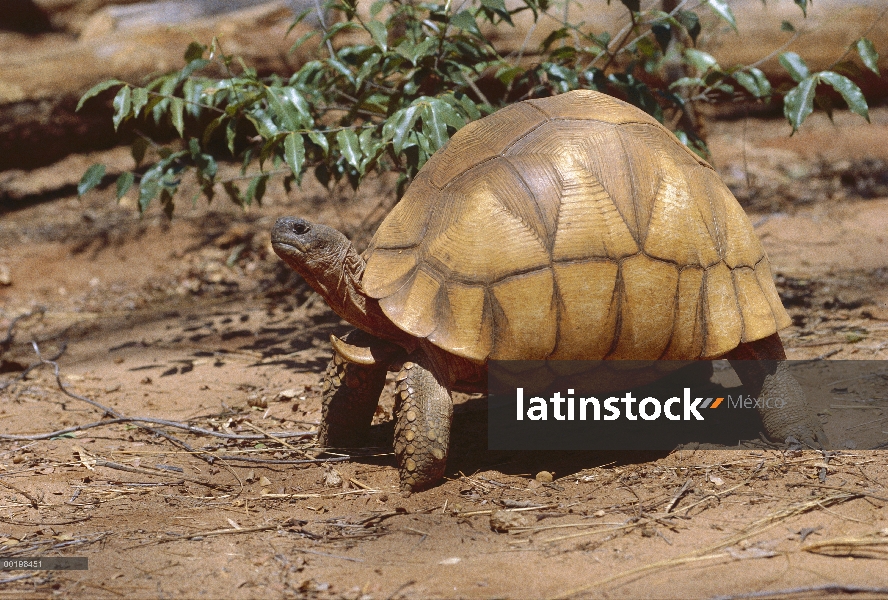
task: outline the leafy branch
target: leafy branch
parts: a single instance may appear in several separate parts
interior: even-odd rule
[[[670,118],[685,113],[697,103],[745,100],[769,102],[776,92],[758,64],[722,68],[713,56],[695,47],[704,27],[701,10],[737,31],[735,18],[726,0],[680,0],[669,10],[641,9],[639,0],[622,0],[630,21],[614,35],[569,18],[570,1],[522,0],[509,9],[503,0],[472,0],[428,2],[376,0],[366,14],[359,12],[357,0],[331,0],[324,5],[342,17],[329,25],[320,2],[297,18],[290,31],[311,12],[317,12],[322,27],[296,39],[293,50],[315,44],[314,55],[293,74],[262,77],[236,57],[226,54],[217,38],[208,45],[193,42],[184,53],[185,67],[140,86],[117,80],[104,81],[84,94],[78,107],[104,91],[117,89],[112,102],[114,127],[140,118],[171,125],[183,143],[157,148],[156,162],[118,177],[116,187],[118,200],[137,185],[139,210],[144,211],[156,200],[169,215],[174,211],[174,199],[187,172],[193,173],[201,193],[211,201],[218,184],[231,200],[243,206],[262,201],[270,176],[284,174],[284,186],[298,184],[310,169],[322,184],[345,181],[356,188],[369,172],[396,171],[399,196],[427,160],[464,125],[519,99],[548,96],[580,88],[594,89],[625,99],[663,122],[677,122],[676,136],[699,154],[707,154],[706,144],[692,122]],[[784,113],[795,131],[816,103],[830,110],[817,88],[822,83],[839,92],[851,110],[868,118],[866,100],[853,80],[862,71],[844,56],[828,70],[812,73],[798,54],[780,51],[780,63],[798,85],[784,91]],[[503,56],[489,34],[514,29],[516,15],[530,14],[532,26],[519,50]],[[853,46],[864,67],[877,73],[878,52],[864,36]],[[240,177],[219,179],[220,146],[242,162]],[[92,165],[78,185],[81,195],[104,180],[104,165]],[[542,23],[555,26],[536,49],[528,48],[531,33]],[[139,136],[132,147],[137,167],[144,161],[149,142]],[[680,64],[687,75],[671,82],[666,74],[669,64]],[[806,0],[793,0],[805,12]],[[245,189],[238,187],[242,179],[250,179]]]

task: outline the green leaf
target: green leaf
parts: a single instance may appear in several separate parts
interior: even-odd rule
[[[359,146],[364,156],[371,155],[380,140],[374,140],[373,137],[375,130],[371,128],[365,128],[358,137],[359,141]]]
[[[293,131],[300,129],[301,117],[297,108],[293,103],[282,99],[283,90],[280,88],[268,88],[269,107],[273,115],[276,116],[286,130]]]
[[[788,92],[784,98],[784,114],[791,125],[794,133],[805,119],[810,115],[813,110],[813,103],[815,95],[815,90],[818,82],[816,76],[809,76],[801,81],[798,85]]]
[[[184,54],[184,60],[188,63],[198,59],[202,59],[203,55],[207,48],[206,46],[197,42],[192,41],[189,45]]]
[[[78,197],[82,196],[101,182],[105,174],[106,169],[105,164],[94,164],[87,169],[77,186]]]
[[[255,105],[251,111],[245,115],[255,127],[260,136],[264,138],[270,138],[280,133],[278,126],[276,125],[267,111]]]
[[[182,98],[172,96],[170,104],[170,117],[173,125],[181,137],[183,136],[184,126],[183,116],[184,102]]]
[[[190,77],[194,72],[202,69],[209,65],[210,61],[203,59],[197,59],[190,62],[180,71],[175,80],[175,81],[180,82],[184,81]]]
[[[770,83],[762,71],[754,67],[744,71],[740,71],[736,72],[732,75],[734,79],[752,95],[757,98],[765,98],[770,96],[772,89]]]
[[[301,134],[295,133],[291,133],[284,139],[284,157],[287,164],[295,176],[299,178],[304,164],[305,154],[304,142]]]
[[[567,27],[561,27],[551,32],[543,41],[540,45],[543,51],[548,51],[552,44],[559,40],[569,38],[570,36],[570,32]]]
[[[651,29],[658,44],[662,52],[666,52],[672,40],[672,30],[670,24],[654,24]]]
[[[384,52],[386,52],[388,48],[387,38],[388,34],[384,24],[376,20],[372,20],[365,23],[365,27],[369,32],[375,44]]]
[[[236,205],[242,207],[244,206],[244,201],[240,193],[239,189],[235,183],[230,181],[222,182],[223,189],[230,200]]]
[[[498,70],[495,74],[496,79],[505,85],[509,85],[517,77],[525,73],[525,69],[519,66],[505,65]]]
[[[418,44],[414,44],[407,39],[394,48],[397,53],[410,61],[411,65],[415,66],[417,62],[421,57],[426,55],[430,51],[437,45],[436,39],[429,37]]]
[[[434,101],[423,107],[422,112],[423,135],[432,143],[431,151],[432,153],[446,144],[449,139],[447,129],[447,125],[443,119],[442,112],[451,108],[441,101]]]
[[[704,73],[710,70],[720,70],[717,60],[711,55],[705,52],[693,48],[689,48],[684,51],[686,61],[701,73]]]
[[[266,173],[253,178],[248,186],[244,196],[244,204],[248,206],[255,200],[260,206],[265,193],[268,176]]]
[[[376,52],[364,61],[358,71],[356,78],[356,86],[360,87],[364,80],[369,76],[377,75],[380,70],[378,67],[380,60],[385,56],[380,52]]]
[[[134,174],[131,172],[124,172],[116,179],[116,194],[118,202],[129,190],[134,182]]]
[[[393,149],[396,154],[400,154],[404,147],[409,133],[412,129],[419,114],[419,107],[415,105],[398,111],[389,118],[383,126],[383,134],[386,139],[391,139],[393,143]]]
[[[198,177],[208,181],[214,179],[218,171],[218,166],[214,157],[208,154],[201,153],[194,156],[194,162],[197,169],[197,173]]]
[[[131,148],[131,154],[137,167],[142,161],[149,146],[149,141],[139,135],[133,141]]]
[[[291,54],[295,52],[307,41],[311,38],[321,33],[315,30],[312,30],[305,33],[296,40],[290,48],[289,53]]]
[[[149,176],[150,170],[142,179],[140,183],[139,196],[138,204],[140,212],[144,213],[149,206],[151,201],[158,195],[160,189],[160,185],[157,179],[157,173],[153,176]]]
[[[205,147],[209,145],[213,134],[216,130],[225,120],[229,118],[227,114],[223,114],[216,118],[211,121],[206,127],[202,136],[202,143]]]
[[[123,120],[129,115],[131,108],[131,88],[128,86],[123,86],[113,100],[114,115],[112,120],[116,131]]]
[[[474,16],[467,10],[463,10],[452,17],[450,23],[454,26],[469,32],[480,37],[482,36]]]
[[[360,25],[354,22],[350,21],[342,21],[335,24],[328,29],[325,35],[322,40],[322,44],[323,43],[331,39],[341,31],[348,29],[360,29]]]
[[[377,0],[371,5],[370,12],[371,16],[375,17],[389,4],[388,0]]]
[[[481,0],[481,5],[491,11],[495,13],[512,26],[513,25],[510,14],[505,4],[504,0]]]
[[[454,98],[462,108],[465,114],[472,120],[477,120],[482,116],[477,104],[467,95],[462,93],[454,95]]]
[[[876,74],[880,74],[878,64],[879,56],[874,46],[873,42],[863,36],[855,43],[855,47],[865,66]]]
[[[234,155],[234,145],[236,137],[236,129],[238,121],[237,119],[232,119],[227,123],[226,128],[226,136],[227,146],[231,154]]]
[[[295,107],[300,118],[300,123],[308,127],[313,127],[314,123],[309,105],[302,94],[296,89],[292,87],[287,87],[283,89],[283,99],[290,104]]]
[[[507,11],[506,5],[504,0],[481,0],[481,4],[486,7],[492,10],[497,11]]]
[[[683,77],[673,82],[669,86],[669,90],[677,87],[688,87],[703,86],[704,82],[701,78],[695,77]]]
[[[680,10],[676,15],[677,20],[688,33],[691,38],[693,43],[696,44],[696,41],[701,31],[701,27],[698,15],[692,11]]]
[[[133,117],[137,117],[142,109],[144,108],[148,101],[148,90],[145,88],[134,88],[132,91],[132,113]]]
[[[833,122],[834,105],[831,97],[821,94],[815,95],[814,103],[815,107],[819,108],[824,111],[825,111],[830,121]]]
[[[828,84],[835,90],[840,93],[851,111],[862,116],[869,122],[868,104],[859,87],[846,77],[837,73],[830,71],[824,71],[817,74],[819,80]]]
[[[781,24],[781,31],[793,33],[796,31],[795,27],[788,21],[784,20]]]
[[[330,66],[344,76],[349,83],[354,84],[355,80],[352,72],[349,67],[344,64],[340,61],[336,59],[330,58],[325,62]]]
[[[104,91],[116,85],[124,85],[123,82],[116,79],[110,79],[112,80],[107,80],[95,85],[86,92],[80,99],[76,108],[76,112],[80,110],[86,101]]]
[[[795,3],[800,7],[803,12],[803,14],[806,18],[807,14],[806,11],[808,3],[808,1],[806,0],[794,0]]]
[[[640,12],[640,0],[621,0],[622,4],[629,10],[633,12]]]
[[[736,20],[726,0],[704,0],[716,14],[730,25],[735,32],[737,32]]]
[[[799,83],[810,76],[810,71],[802,58],[797,54],[793,52],[785,52],[779,55],[779,62],[795,81]]]
[[[341,153],[348,163],[356,169],[360,168],[361,154],[359,141],[357,135],[350,129],[339,130],[336,136],[336,140],[339,145]]]
[[[648,37],[642,37],[633,44],[642,57],[653,58],[657,55],[658,45]],[[551,54],[555,59],[559,58],[557,52],[559,51],[556,51]]]
[[[329,154],[329,142],[324,134],[316,131],[311,131],[307,134],[310,140],[321,148],[325,156]]]

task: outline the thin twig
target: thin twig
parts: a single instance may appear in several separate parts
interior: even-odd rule
[[[688,479],[678,491],[674,495],[668,506],[666,507],[665,512],[670,513],[680,500],[687,492],[693,483],[691,479]]]
[[[132,473],[156,476],[172,476],[177,479],[181,479],[210,488],[227,490],[231,486],[212,483],[178,473],[174,473],[160,469],[154,469],[139,467],[133,467],[104,460],[95,460],[95,466],[102,466],[113,469]]]
[[[14,582],[35,577],[38,573],[31,573],[27,574],[24,574],[4,579],[0,579],[0,585]]]
[[[347,561],[361,563],[366,562],[361,559],[354,558],[311,550],[307,549],[297,548],[292,548],[294,551],[335,558]]]
[[[780,597],[802,594],[808,594],[814,592],[825,592],[829,594],[857,593],[880,594],[878,595],[888,594],[888,588],[883,587],[881,588],[829,583],[820,585],[781,589],[779,590],[767,590],[715,597],[713,600],[737,600],[757,598]]]
[[[8,350],[14,339],[14,330],[19,321],[26,319],[38,313],[42,315],[46,313],[46,307],[40,306],[34,310],[20,315],[12,319],[8,328],[6,337],[2,340],[0,340],[0,354]]]
[[[29,502],[33,509],[39,509],[39,500],[28,492],[23,490],[12,484],[0,479],[0,484],[12,490],[25,497]]]
[[[320,24],[325,35],[325,37],[328,33],[328,28],[327,28],[322,8],[319,0],[314,0],[315,7]],[[336,55],[330,39],[328,38],[326,41],[326,46],[329,52],[332,59],[336,60]]]
[[[258,440],[267,439],[266,435],[240,434],[230,434],[217,432],[189,425],[185,423],[148,417],[118,417],[71,427],[47,433],[28,435],[0,434],[0,440],[25,441],[33,441],[49,439],[70,433],[87,430],[96,427],[122,423],[135,423],[140,422],[151,423],[185,430],[191,433],[225,439],[244,440]],[[271,435],[280,442],[280,438],[317,436],[317,432],[307,431],[298,431],[294,432],[272,432]]]
[[[80,400],[89,404],[116,418],[124,418],[124,415],[114,409],[90,399],[72,392],[62,383],[61,378],[60,368],[57,362],[43,358],[37,343],[32,341],[32,345],[36,354],[41,361],[46,364],[52,365],[57,384],[64,394],[75,399]],[[211,456],[207,457],[197,452],[189,445],[183,441],[169,434],[158,429],[141,425],[141,428],[154,434],[162,437],[196,455],[210,464],[213,464],[214,458]]]
[[[264,459],[247,457],[243,457],[235,455],[222,455],[217,457],[221,460],[245,462],[263,464],[316,464],[340,462],[351,460],[351,456],[342,456],[320,459],[296,459],[292,460],[280,459]]]
[[[244,424],[260,433],[265,437],[281,444],[290,450],[302,452],[300,449],[293,446],[287,442],[281,439],[270,433],[265,431],[257,426],[248,421],[244,421]]]
[[[0,390],[5,389],[25,379],[29,375],[31,371],[43,365],[43,360],[33,363],[26,368],[15,377],[7,382],[0,383]],[[54,361],[59,359],[63,355],[67,348],[67,342],[61,342],[59,349],[49,360]]]

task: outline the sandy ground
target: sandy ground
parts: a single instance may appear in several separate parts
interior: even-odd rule
[[[846,450],[828,458],[814,452],[682,450],[658,453],[491,452],[486,449],[486,409],[479,398],[459,397],[446,481],[427,492],[401,497],[391,450],[391,397],[385,393],[375,420],[372,448],[357,449],[339,462],[319,463],[311,435],[320,417],[320,380],[329,356],[328,335],[348,329],[270,251],[268,230],[279,214],[303,214],[367,238],[359,216],[386,210],[391,182],[382,180],[356,195],[340,190],[332,194],[310,184],[288,198],[274,185],[264,206],[245,212],[221,202],[192,208],[185,199],[171,223],[154,211],[139,219],[129,198],[116,207],[112,189],[30,205],[0,218],[0,273],[11,285],[0,286],[0,345],[17,316],[7,350],[0,354],[0,433],[29,436],[102,421],[106,408],[119,418],[138,416],[184,422],[228,438],[163,427],[179,444],[122,421],[41,440],[0,441],[0,556],[87,556],[88,572],[0,572],[0,597],[244,598],[297,597],[389,599],[439,597],[484,598],[712,598],[784,590],[783,597],[811,597],[857,591],[856,598],[888,596],[888,468],[883,451]],[[716,166],[747,207],[772,261],[781,294],[795,324],[782,333],[790,358],[888,359],[888,112],[875,110],[872,126],[839,114],[836,126],[815,118],[791,139],[779,121],[715,122],[711,133]],[[83,166],[97,160],[127,168],[127,150],[116,150],[9,177],[0,184],[26,197],[46,197],[78,179]],[[48,359],[57,355],[64,394],[48,365],[21,372],[36,360],[32,339]],[[280,440],[267,432],[304,432]]]

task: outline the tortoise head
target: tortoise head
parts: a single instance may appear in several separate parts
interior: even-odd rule
[[[272,246],[276,254],[298,273],[315,289],[326,297],[325,291],[331,286],[335,288],[338,280],[342,279],[341,271],[344,259],[352,248],[351,242],[340,232],[330,227],[320,224],[313,223],[301,218],[285,217],[277,220],[272,230]]]
[[[366,264],[347,237],[335,229],[300,218],[285,217],[277,220],[272,230],[271,238],[274,251],[294,270],[301,275],[314,290],[319,293],[336,313],[357,327],[371,334],[392,340],[401,340],[405,334],[384,316],[376,300],[368,297],[364,291],[361,282]]]

